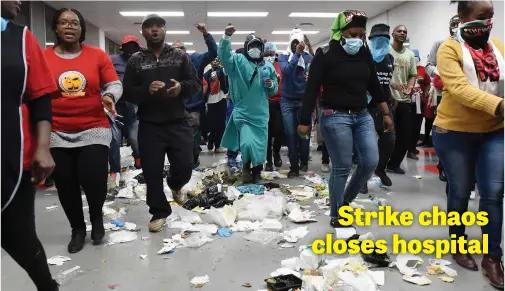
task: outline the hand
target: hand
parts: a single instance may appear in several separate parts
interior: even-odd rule
[[[105,95],[105,96],[102,97],[102,103],[104,107],[113,117],[117,117],[117,113],[116,111],[114,102],[110,96]]]
[[[308,35],[304,35],[304,42],[307,46],[311,46],[311,44],[307,36]]]
[[[201,23],[197,24],[196,23],[196,27],[203,35],[207,35],[208,34],[205,24]]]
[[[50,176],[53,171],[55,167],[55,163],[50,153],[48,148],[37,148],[37,150],[35,151],[32,163],[32,175],[31,182],[36,185],[40,184],[43,180]]]
[[[234,34],[236,30],[234,26],[233,26],[230,22],[227,27],[225,29],[225,34],[228,36],[232,36]]]
[[[167,91],[169,97],[177,97],[180,95],[181,91],[181,84],[177,81],[173,79],[170,80],[171,86]]]
[[[165,83],[160,81],[153,81],[150,85],[149,90],[149,94],[152,95],[158,91],[160,89],[164,87],[165,87]]]
[[[404,85],[405,90],[404,88],[403,93],[407,95],[411,95],[413,92],[413,87],[405,87]]]
[[[405,86],[401,84],[393,83],[392,84],[391,82],[390,87],[393,89],[397,91],[402,92],[405,90]]]
[[[310,127],[308,126],[303,125],[299,125],[297,129],[298,133],[302,138],[306,138],[306,137],[309,133]]]
[[[273,83],[272,83],[271,79],[266,79],[265,82],[265,86],[266,84],[267,88],[271,88],[273,87]]]
[[[383,119],[385,127],[385,131],[383,132],[391,132],[393,128],[393,122],[391,118],[392,117],[388,115],[384,115]]]
[[[296,52],[300,54],[302,54],[305,48],[305,44],[304,42],[300,42],[297,46],[296,48]]]

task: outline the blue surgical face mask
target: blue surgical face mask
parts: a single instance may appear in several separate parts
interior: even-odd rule
[[[255,59],[259,59],[261,56],[261,50],[258,48],[252,48],[248,50],[248,54],[251,58]]]
[[[384,36],[377,36],[379,37],[375,37],[370,40],[370,47],[371,53],[373,58],[376,63],[380,63],[384,58],[390,51],[391,47],[389,38],[388,38]]]
[[[343,46],[344,50],[350,55],[356,55],[359,51],[362,46],[363,46],[363,42],[361,39],[355,38],[344,38],[345,42],[345,43]]]

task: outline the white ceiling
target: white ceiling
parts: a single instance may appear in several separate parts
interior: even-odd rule
[[[267,2],[257,1],[139,1],[132,2],[128,1],[46,1],[48,5],[58,9],[65,7],[74,8],[81,12],[86,20],[105,31],[105,35],[114,42],[120,44],[123,36],[130,34],[136,35],[144,44],[144,39],[140,33],[141,25],[142,17],[125,17],[119,14],[120,11],[184,11],[185,17],[166,17],[166,30],[190,30],[190,35],[166,35],[166,42],[172,42],[179,39],[185,42],[193,42],[194,46],[187,46],[187,49],[202,52],[207,50],[200,32],[193,26],[197,23],[206,23],[208,31],[224,31],[224,27],[230,23],[234,24],[237,30],[243,30],[256,31],[256,35],[269,41],[288,42],[289,35],[271,35],[272,31],[277,30],[286,31],[294,28],[301,23],[313,23],[311,27],[301,26],[305,30],[320,30],[318,34],[309,36],[311,43],[316,44],[329,39],[329,29],[333,21],[333,18],[293,18],[287,16],[292,12],[323,12],[336,13],[348,9],[355,9],[364,10],[370,18],[400,4],[400,1],[293,1],[271,1]],[[224,12],[269,12],[268,17],[217,18],[207,17],[207,12]],[[245,39],[245,35],[235,35],[233,41],[242,43]],[[221,38],[221,34],[213,35],[218,43]],[[278,45],[278,49],[285,49],[286,45]],[[234,49],[241,47],[241,45],[234,45]]]

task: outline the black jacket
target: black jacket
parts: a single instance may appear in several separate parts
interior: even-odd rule
[[[300,124],[309,126],[312,113],[316,104],[317,97],[322,86],[323,92],[319,102],[321,107],[336,110],[357,110],[367,108],[368,103],[367,96],[367,91],[371,94],[373,103],[380,103],[386,101],[386,97],[382,89],[372,57],[366,46],[361,47],[360,51],[355,55],[350,55],[346,53],[342,46],[338,41],[333,40],[326,46],[318,49],[311,63],[308,82],[306,87],[304,99],[300,116]]]
[[[182,120],[186,115],[184,103],[184,99],[190,98],[198,92],[202,87],[201,80],[198,79],[196,71],[191,62],[187,54],[183,51],[165,44],[160,56],[157,58],[154,52],[144,48],[132,56],[128,61],[123,81],[123,99],[134,104],[138,105],[138,110],[139,120],[156,123],[172,123]],[[149,95],[149,86],[154,81],[161,81],[170,87],[170,78],[178,81],[181,85],[181,92],[180,96],[175,98],[169,97],[167,91],[168,87],[159,90],[153,95]]]

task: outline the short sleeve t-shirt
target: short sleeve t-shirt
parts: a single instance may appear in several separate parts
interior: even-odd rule
[[[391,84],[396,84],[407,85],[409,78],[417,75],[417,67],[415,61],[415,56],[413,52],[407,48],[403,48],[402,52],[398,52],[392,48],[391,49],[390,53],[394,58],[394,69],[393,76],[391,80]],[[392,95],[397,101],[402,102],[411,103],[411,96],[405,94],[391,88]]]
[[[57,85],[59,90],[52,94],[53,122],[53,131],[60,132],[74,133],[93,128],[109,128],[110,126],[102,105],[102,91],[103,85],[120,80],[110,58],[106,53],[99,48],[82,44],[82,50],[80,55],[75,58],[69,59],[64,59],[55,54],[53,47],[47,49],[43,52],[47,62],[51,65],[50,70],[54,81]]]
[[[25,52],[27,68],[26,87],[23,97],[23,101],[26,102],[39,98],[47,94],[49,94],[57,90],[57,88],[52,79],[47,73],[49,68],[44,58],[40,47],[37,40],[31,32],[27,29],[25,36]],[[32,126],[29,118],[30,114],[27,106],[24,102],[22,105],[23,133],[24,138],[23,143],[24,156],[23,161],[23,169],[28,170],[31,166],[33,155],[35,151],[35,140],[32,135]]]

